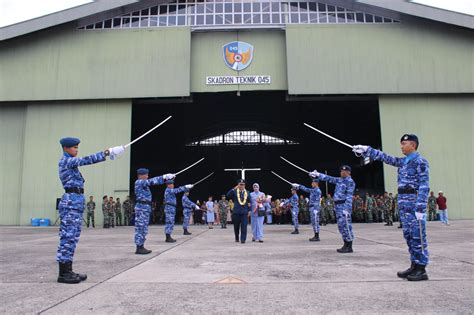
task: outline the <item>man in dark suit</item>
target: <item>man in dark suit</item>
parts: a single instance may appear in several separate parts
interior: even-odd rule
[[[234,225],[235,242],[239,242],[239,231],[240,233],[240,241],[243,245],[245,243],[247,235],[248,215],[250,208],[250,193],[245,188],[245,179],[239,179],[238,184],[227,193],[227,198],[233,201],[234,205],[232,217],[232,221]]]

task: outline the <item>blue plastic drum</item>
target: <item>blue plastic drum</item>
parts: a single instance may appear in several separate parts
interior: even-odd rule
[[[34,226],[40,226],[40,218],[31,218],[31,225]]]
[[[50,219],[46,218],[42,218],[44,219],[40,219],[39,225],[42,226],[50,226]]]

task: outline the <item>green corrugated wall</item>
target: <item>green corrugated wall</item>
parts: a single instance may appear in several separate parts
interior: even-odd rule
[[[97,31],[77,31],[72,27],[59,27],[6,41],[0,43],[0,101],[94,99],[173,96],[188,96],[190,84],[190,48],[191,42],[189,28],[143,29]]]
[[[448,200],[448,212],[451,219],[474,219],[474,201],[473,186],[474,170],[473,166],[474,148],[474,98],[472,94],[467,96],[457,95],[446,96],[438,95],[380,96],[379,100],[383,151],[387,153],[398,156],[402,156],[400,150],[400,138],[405,133],[414,133],[418,135],[420,140],[419,152],[427,159],[430,165],[430,186],[436,196],[439,190],[443,191]],[[384,164],[385,189],[390,192],[396,192],[397,175],[396,168]]]
[[[31,103],[26,105],[0,106],[0,143],[2,150],[0,157],[1,172],[0,191],[1,213],[0,224],[29,224],[32,217],[49,218],[54,221],[56,217],[55,200],[62,195],[62,187],[59,180],[57,163],[63,152],[58,141],[63,136],[75,136],[81,139],[79,156],[91,154],[113,146],[128,143],[131,135],[131,100],[113,100],[111,101],[82,101]],[[81,171],[85,179],[85,196],[94,195],[98,207],[96,213],[96,223],[100,225],[103,219],[100,205],[101,195],[111,195],[124,198],[129,192],[130,155],[128,151],[121,159],[93,165],[81,167]]]

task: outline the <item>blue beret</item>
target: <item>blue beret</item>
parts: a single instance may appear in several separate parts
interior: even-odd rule
[[[405,141],[413,141],[417,143],[418,146],[419,142],[419,141],[417,136],[413,134],[405,134],[401,137],[400,142]]]
[[[62,147],[72,147],[78,145],[80,143],[80,139],[71,137],[65,137],[60,140],[60,143]]]
[[[140,168],[137,170],[137,174],[140,175],[145,175],[149,173],[149,170],[145,168]]]
[[[166,180],[165,183],[165,184],[169,185],[167,184],[174,184],[174,180],[168,179],[170,180]]]
[[[319,179],[317,178],[312,178],[312,182],[314,182],[319,183]]]
[[[347,165],[343,165],[340,167],[340,171],[344,170],[345,171],[350,171],[351,173],[351,167]]]

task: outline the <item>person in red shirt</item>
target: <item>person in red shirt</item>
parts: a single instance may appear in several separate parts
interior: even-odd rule
[[[438,196],[436,199],[436,201],[438,208],[440,216],[440,220],[442,224],[449,225],[448,218],[447,200],[444,196],[442,191],[439,191]]]

